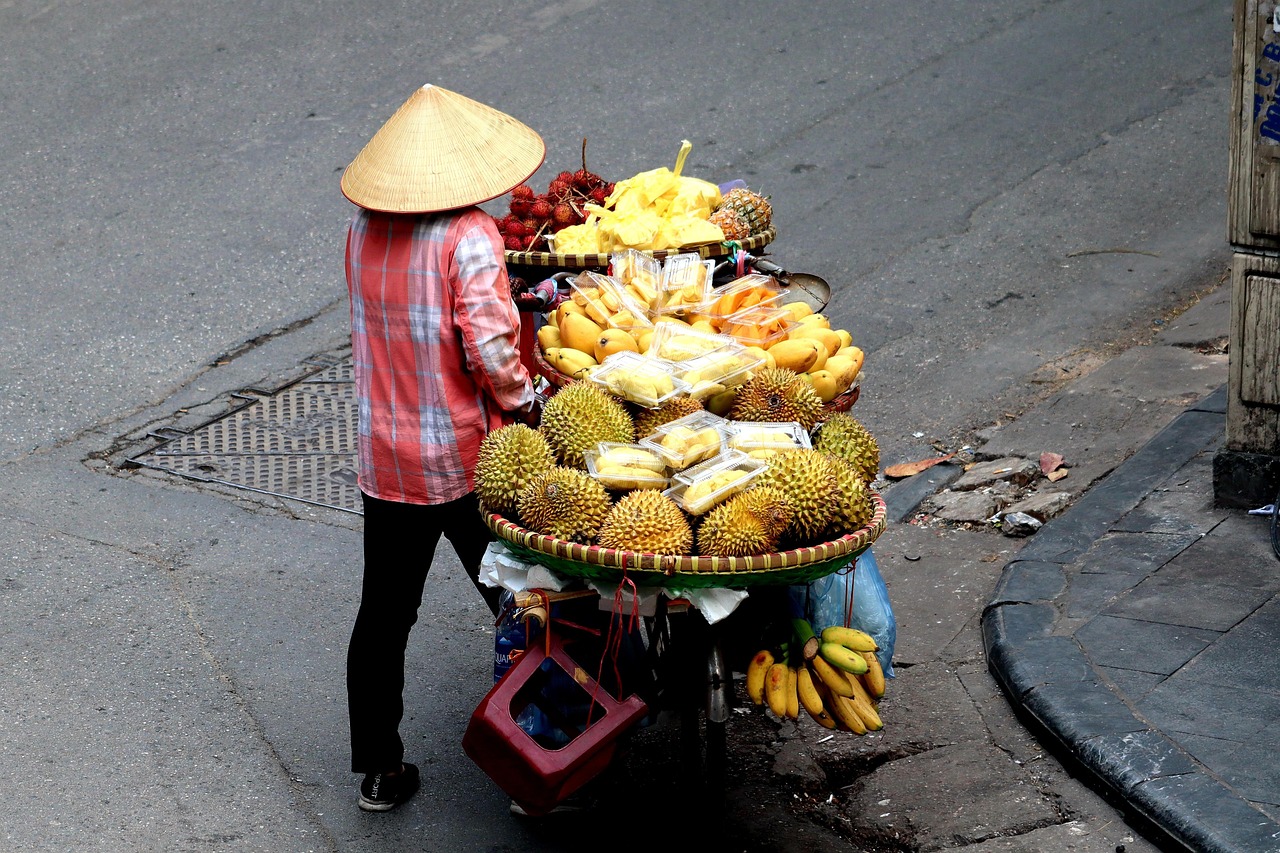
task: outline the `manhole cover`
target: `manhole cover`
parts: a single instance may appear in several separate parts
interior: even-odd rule
[[[139,465],[199,481],[211,482],[356,513],[361,512],[361,501],[356,479],[357,410],[350,359],[319,371],[273,395],[256,400],[193,431],[173,438],[129,460]]]

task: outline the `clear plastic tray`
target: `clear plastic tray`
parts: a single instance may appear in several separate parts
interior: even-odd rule
[[[712,321],[721,334],[729,336],[744,346],[755,346],[767,349],[771,345],[786,338],[797,324],[791,312],[785,308],[769,305],[760,305],[740,311],[720,320]]]
[[[714,263],[690,252],[669,256],[663,264],[659,287],[659,298],[655,306],[656,313],[681,317],[701,310],[712,296],[712,277],[714,270]]]
[[[728,422],[723,418],[709,411],[700,411],[663,424],[650,435],[642,438],[639,443],[643,446],[655,450],[673,471],[682,470],[717,455],[725,448],[728,432]]]
[[[676,362],[706,354],[735,344],[733,337],[697,330],[685,324],[672,322],[659,322],[655,325],[646,354],[654,357]]]
[[[634,249],[623,249],[610,254],[610,268],[613,278],[619,282],[623,290],[651,312],[658,306],[661,293],[662,264],[650,254]]]
[[[676,363],[676,375],[689,385],[689,396],[700,401],[747,382],[765,362],[765,357],[749,351],[741,344],[731,343],[720,349]]]
[[[773,276],[756,273],[752,273],[740,277],[722,286],[714,288],[709,294],[706,302],[699,313],[716,323],[725,319],[736,313],[755,307],[780,307],[781,300],[787,292]]]
[[[661,457],[653,450],[634,443],[600,442],[596,447],[585,450],[583,454],[588,473],[608,489],[621,491],[639,489],[666,489],[670,484],[667,467]]]
[[[737,450],[727,450],[717,456],[687,470],[673,475],[673,485],[663,492],[691,515],[699,516],[704,514],[716,505],[748,487],[767,467],[766,463]]]
[[[647,307],[626,291],[618,279],[589,270],[580,273],[569,281],[571,299],[582,307],[587,316],[603,328],[617,328],[629,331],[639,328],[651,328],[653,324]]]
[[[677,369],[674,363],[631,351],[624,350],[607,356],[603,362],[590,373],[589,380],[616,396],[647,408],[656,408],[675,396],[689,393],[690,386],[677,376]]]
[[[730,421],[730,434],[728,438],[728,447],[740,450],[755,458],[765,458],[779,451],[800,448],[809,449],[812,445],[810,433],[798,422],[784,422]]]

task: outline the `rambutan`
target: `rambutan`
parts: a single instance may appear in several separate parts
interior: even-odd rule
[[[535,194],[533,189],[529,186],[525,184],[520,184],[511,190],[511,195],[514,200],[532,200]]]
[[[577,216],[570,204],[562,202],[554,206],[552,218],[555,223],[559,225],[568,225],[573,223]]]
[[[558,201],[563,199],[572,192],[572,188],[571,181],[563,181],[558,178],[550,182],[548,190],[548,195],[553,199]]]
[[[521,238],[513,236],[508,236],[504,238],[504,247],[506,250],[519,252],[525,250],[525,240]]]
[[[527,200],[513,199],[510,204],[510,211],[513,216],[522,219],[530,215],[530,211],[532,206],[531,202]]]
[[[554,209],[552,204],[548,201],[544,199],[539,199],[532,204],[529,215],[534,219],[545,220],[552,218]]]

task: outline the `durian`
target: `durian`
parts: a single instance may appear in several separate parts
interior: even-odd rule
[[[812,429],[823,411],[822,400],[810,384],[789,369],[776,367],[763,369],[739,388],[729,414],[731,420],[777,422],[796,421],[807,431]]]
[[[859,530],[868,524],[873,514],[873,506],[868,496],[867,485],[859,471],[851,464],[837,457],[829,457],[839,485],[839,495],[834,505],[835,509],[827,533],[827,539],[834,539]]]
[[[697,534],[697,552],[703,555],[744,556],[767,553],[776,550],[779,536],[786,527],[791,515],[790,505],[781,491],[775,488],[755,486],[742,492],[710,510],[700,524]]]
[[[675,502],[658,491],[641,490],[627,493],[610,509],[600,528],[597,541],[600,546],[653,554],[678,555],[690,553],[694,536],[688,519]]]
[[[632,407],[633,417],[637,437],[643,438],[651,434],[662,425],[677,419],[704,410],[701,402],[684,395],[677,395],[656,408],[650,409],[637,406]]]
[[[521,521],[528,529],[560,539],[586,544],[594,543],[604,519],[611,507],[611,501],[604,487],[585,472],[562,466],[556,466],[534,478],[518,496],[517,509]]]
[[[560,464],[577,469],[585,469],[583,452],[603,441],[629,443],[635,440],[635,429],[630,416],[621,402],[592,382],[581,380],[562,386],[543,406],[539,430],[546,439]]]
[[[833,460],[817,450],[798,448],[793,450],[783,450],[771,457],[767,467],[757,478],[755,485],[776,487],[784,493],[793,510],[793,515],[784,533],[783,540],[792,544],[805,545],[819,541],[832,522],[836,503],[840,497],[840,487]]]
[[[822,424],[813,443],[814,448],[833,456],[841,458],[852,465],[866,483],[873,483],[879,475],[880,450],[876,438],[855,418],[844,411],[832,415]]]
[[[543,435],[524,424],[514,423],[489,432],[480,443],[475,471],[475,488],[482,507],[487,511],[514,516],[519,494],[533,478],[551,469],[556,463],[555,456]]]

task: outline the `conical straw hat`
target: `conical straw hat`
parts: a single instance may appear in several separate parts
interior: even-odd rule
[[[526,180],[540,167],[545,157],[545,143],[535,131],[508,115],[457,93],[429,84],[416,91],[377,132],[346,169],[341,180],[342,193],[353,203],[371,210],[396,213],[426,213],[460,208],[497,198]]]

